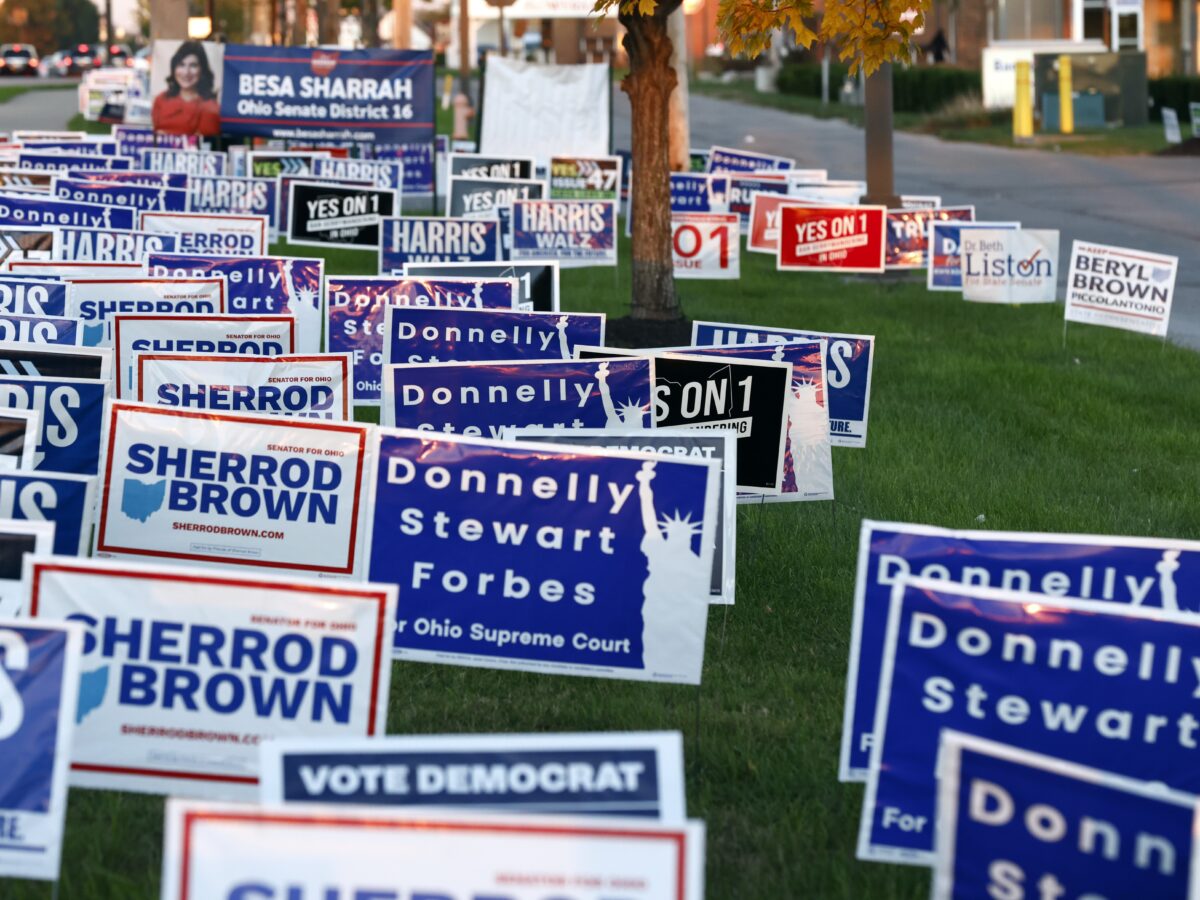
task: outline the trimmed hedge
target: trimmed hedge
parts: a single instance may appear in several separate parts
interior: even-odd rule
[[[1175,109],[1182,121],[1189,120],[1188,107],[1189,102],[1200,102],[1200,76],[1167,76],[1148,80],[1148,85],[1152,106],[1150,112],[1151,118],[1156,121],[1161,121],[1161,109],[1166,106]]]
[[[922,66],[909,68],[895,67],[893,77],[894,108],[897,112],[924,113],[938,111],[960,95],[972,93],[979,95],[982,89],[980,71],[942,66]],[[820,65],[811,63],[784,64],[780,71],[776,85],[781,92],[819,98],[821,87]],[[838,100],[841,87],[848,72],[848,65],[833,63],[830,67],[830,95],[833,102]]]

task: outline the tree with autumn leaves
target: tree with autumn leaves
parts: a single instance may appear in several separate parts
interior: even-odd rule
[[[666,20],[681,6],[682,0],[596,0],[595,12],[605,12],[616,6],[620,23],[627,29],[624,44],[631,68],[622,81],[622,90],[628,95],[632,114],[632,195],[637,201],[632,210],[632,316],[635,320],[667,322],[682,317],[674,286],[669,193],[669,101],[678,81],[671,60],[673,49]],[[754,58],[768,49],[774,36],[785,28],[792,33],[798,46],[809,47],[817,40],[837,46],[840,59],[850,62],[852,74],[860,68],[869,76],[885,62],[910,59],[913,33],[923,26],[928,0],[719,0],[718,28],[729,52]]]

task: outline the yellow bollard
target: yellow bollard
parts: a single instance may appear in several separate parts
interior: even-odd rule
[[[1074,134],[1073,104],[1072,67],[1071,58],[1067,53],[1059,56],[1059,104],[1060,126],[1061,133],[1065,135]]]
[[[1013,119],[1013,134],[1014,140],[1030,140],[1033,135],[1032,92],[1031,63],[1027,61],[1016,62],[1016,91],[1014,100]]]

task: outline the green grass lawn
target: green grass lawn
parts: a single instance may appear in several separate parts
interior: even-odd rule
[[[711,611],[702,689],[403,663],[395,666],[387,731],[401,734],[680,729],[685,735],[689,813],[707,822],[708,897],[717,898],[922,898],[928,895],[928,874],[921,869],[856,862],[853,851],[863,790],[835,780],[858,531],[864,516],[953,527],[1200,537],[1196,486],[1200,425],[1200,356],[1157,340],[1073,324],[1063,344],[1062,306],[1011,307],[967,304],[953,295],[928,293],[917,280],[776,274],[770,257],[744,255],[740,282],[681,282],[679,289],[689,317],[878,335],[867,450],[835,449],[836,503],[771,505],[740,510],[737,604]],[[150,797],[73,789],[70,798],[60,898],[110,900],[158,897],[163,801]],[[622,267],[563,272],[564,308],[622,314],[627,306],[631,274]],[[328,253],[333,271],[369,271],[372,253]],[[46,885],[11,882],[0,893],[11,900],[44,900]]]

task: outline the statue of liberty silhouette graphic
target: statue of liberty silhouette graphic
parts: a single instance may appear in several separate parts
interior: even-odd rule
[[[598,367],[595,377],[598,385],[606,418],[606,427],[644,427],[643,420],[645,412],[641,406],[630,400],[623,404],[619,412],[615,407],[607,381],[609,362],[602,362]]]
[[[473,287],[472,294],[473,305],[475,308],[482,309],[483,305],[482,296],[483,286],[482,282],[476,281]]]
[[[649,672],[671,673],[680,671],[681,660],[697,659],[703,650],[705,617],[681,615],[682,604],[703,604],[706,612],[710,573],[701,564],[700,556],[692,550],[693,537],[701,531],[701,526],[676,512],[659,520],[656,515],[652,485],[656,473],[654,461],[646,461],[636,475],[644,535],[640,548],[647,561],[648,574],[643,586],[642,629],[642,650],[643,668]]]
[[[1179,559],[1180,555],[1180,550],[1168,550],[1163,553],[1162,560],[1155,565],[1155,569],[1158,574],[1161,599],[1161,609],[1170,611],[1179,611],[1176,586],[1174,580],[1174,574],[1180,567]]]
[[[816,379],[802,377],[792,382],[792,398],[788,408],[788,452],[791,457],[795,491],[803,493],[831,493],[833,485],[832,464],[827,417],[824,409],[818,401],[818,387]],[[775,360],[783,362],[783,348],[781,344],[772,355]]]
[[[573,357],[566,334],[569,322],[568,316],[563,315],[558,318],[555,326],[558,333],[559,349],[560,355],[563,360],[569,360]]]

